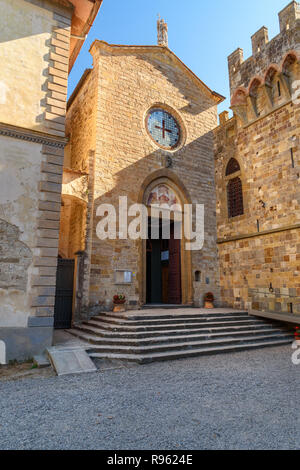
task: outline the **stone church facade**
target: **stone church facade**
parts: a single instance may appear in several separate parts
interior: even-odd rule
[[[300,313],[299,288],[299,179],[297,158],[299,146],[299,101],[295,96],[299,74],[299,3],[292,2],[279,14],[280,34],[270,41],[265,26],[252,36],[253,56],[244,61],[242,49],[237,49],[228,59],[233,118],[229,119],[227,111],[220,115],[220,125],[216,126],[216,104],[222,98],[199,83],[167,47],[167,29],[163,22],[158,37],[159,46],[118,46],[96,41],[91,49],[94,61],[93,69],[87,70],[68,104],[67,131],[70,136],[65,163],[65,204],[62,210],[60,248],[63,257],[66,243],[68,256],[76,256],[80,266],[77,273],[77,297],[75,301],[75,318],[90,310],[110,308],[113,295],[122,291],[128,299],[127,308],[137,308],[147,303],[145,243],[120,240],[103,242],[96,238],[97,204],[111,203],[117,206],[119,195],[127,195],[129,203],[143,202],[148,186],[157,180],[182,192],[188,202],[205,204],[205,243],[202,251],[181,258],[182,304],[202,305],[204,292],[213,291],[218,305],[264,311]],[[167,151],[151,140],[147,134],[145,120],[148,111],[156,107],[164,108],[174,115],[182,128],[184,142],[174,151]],[[119,270],[132,273],[132,282],[124,285],[117,280]],[[215,182],[212,177],[212,140],[214,136]],[[216,193],[216,222],[214,213]],[[217,244],[215,228],[217,222]]]
[[[81,320],[95,313],[111,309],[113,295],[126,294],[126,309],[137,309],[148,303],[202,306],[205,292],[213,292],[216,305],[296,315],[300,315],[299,156],[300,4],[293,1],[279,13],[280,33],[270,41],[265,26],[252,36],[253,55],[245,61],[240,48],[228,57],[232,118],[224,111],[218,120],[217,106],[225,99],[206,85],[168,48],[166,23],[158,21],[158,46],[111,45],[99,40],[92,43],[93,68],[86,70],[66,106],[68,75],[101,4],[101,0],[0,0],[0,163],[1,167],[0,218],[0,363],[5,360],[28,358],[50,346],[58,309],[68,315],[59,326]],[[203,204],[205,208],[203,249],[196,251],[186,250],[185,240],[175,241],[175,220],[171,219],[171,237],[168,243],[161,239],[135,240],[120,236],[113,240],[102,240],[98,238],[99,207],[110,203],[118,210],[121,198],[127,197],[127,205],[144,204],[148,214],[155,200],[176,201],[181,208],[186,204]],[[196,222],[194,214],[192,230]]]
[[[77,290],[75,304],[75,319],[88,310],[111,308],[113,295],[120,293],[126,295],[128,308],[135,309],[147,303],[147,243],[142,240],[99,240],[96,231],[98,220],[97,209],[100,204],[110,203],[118,209],[120,196],[128,196],[128,206],[137,203],[146,203],[150,190],[162,184],[175,192],[182,203],[205,204],[205,241],[202,251],[186,251],[182,240],[181,264],[181,303],[185,305],[202,305],[202,297],[207,290],[215,292],[216,302],[220,302],[216,234],[214,171],[213,154],[213,130],[217,124],[217,105],[224,99],[205,85],[164,45],[150,46],[130,46],[110,45],[102,41],[95,41],[91,47],[94,64],[92,70],[87,70],[69,101],[66,128],[70,141],[66,148],[63,188],[59,252],[61,256],[77,257]],[[176,149],[166,150],[153,140],[147,131],[147,115],[154,109],[162,109],[174,116],[180,128],[181,137]],[[128,272],[131,279],[127,283],[122,279],[121,272]],[[161,276],[159,266],[156,275]]]

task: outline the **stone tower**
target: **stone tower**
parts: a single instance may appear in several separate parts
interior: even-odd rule
[[[300,243],[300,207],[299,182],[300,178],[299,123],[300,102],[299,98],[300,60],[300,4],[292,0],[279,14],[280,34],[269,40],[267,27],[262,27],[252,37],[252,56],[244,60],[243,50],[239,48],[228,57],[231,105],[234,115],[230,120],[227,112],[221,113],[219,126],[215,131],[215,165],[216,171],[218,243],[219,247],[222,297],[228,306],[280,313],[300,313],[299,255]]]

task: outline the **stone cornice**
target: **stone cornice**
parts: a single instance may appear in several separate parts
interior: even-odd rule
[[[43,133],[36,131],[26,129],[19,127],[6,124],[0,122],[0,135],[13,138],[35,143],[44,144],[55,147],[64,148],[68,141],[68,138],[62,138],[53,136],[53,137],[48,134]]]
[[[263,236],[276,233],[293,230],[298,229],[300,228],[300,224],[294,224],[296,225],[285,226],[278,228],[268,230],[254,233],[250,234],[243,234],[232,237],[224,238],[216,240],[218,244],[222,244],[235,241]]]

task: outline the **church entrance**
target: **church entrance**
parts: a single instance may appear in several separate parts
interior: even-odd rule
[[[142,305],[193,305],[193,293],[191,259],[191,251],[186,250],[186,233],[184,204],[191,204],[190,199],[179,180],[175,182],[169,177],[162,175],[152,179],[144,187],[141,200],[147,208],[148,216],[148,238],[142,241],[142,275],[140,281]],[[173,178],[173,174],[169,170],[168,175]]]
[[[182,300],[181,287],[181,240],[174,238],[175,229],[175,225],[174,221],[165,221],[162,219],[154,219],[149,217],[148,222],[148,238],[146,246],[146,274],[147,278],[146,285],[146,300],[147,304],[181,304]],[[163,223],[170,224],[170,235],[169,239],[163,239]],[[155,225],[159,234],[159,239],[152,237],[152,231],[153,225]]]

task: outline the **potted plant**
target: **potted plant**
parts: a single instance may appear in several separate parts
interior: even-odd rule
[[[125,311],[125,305],[126,299],[125,295],[121,294],[115,294],[113,298],[113,303],[114,305],[113,312],[121,312]]]
[[[215,308],[214,307],[213,303],[214,299],[214,295],[210,292],[208,293],[206,293],[204,297],[204,308],[209,309]]]

